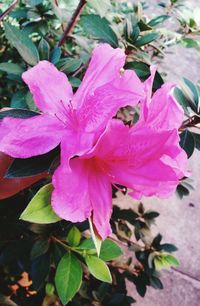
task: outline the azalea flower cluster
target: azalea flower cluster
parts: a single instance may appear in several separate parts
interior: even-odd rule
[[[41,61],[34,67],[23,73],[23,80],[28,86],[33,96],[35,103],[41,112],[36,116],[26,119],[11,118],[7,117],[1,122],[0,131],[1,140],[0,151],[14,158],[27,158],[43,154],[48,152],[60,144],[61,150],[60,164],[54,173],[52,181],[54,188],[52,195],[52,205],[53,209],[59,217],[74,222],[80,222],[91,217],[99,236],[104,239],[112,232],[109,223],[112,210],[112,185],[119,184],[125,186],[131,190],[130,195],[134,198],[139,199],[143,196],[152,196],[167,197],[174,192],[179,181],[186,173],[186,166],[187,160],[185,152],[180,148],[178,130],[183,120],[183,111],[171,95],[174,85],[166,82],[152,97],[152,88],[155,72],[155,67],[151,67],[151,76],[143,84],[133,70],[122,70],[125,62],[125,53],[120,49],[114,49],[106,44],[99,44],[94,51],[87,71],[77,92],[73,94],[72,88],[65,74],[58,71],[54,65],[47,61]],[[135,106],[139,103],[140,109],[140,117],[137,123],[130,127],[114,117],[120,108],[128,105]]]

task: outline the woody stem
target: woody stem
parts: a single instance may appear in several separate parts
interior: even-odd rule
[[[19,0],[15,0],[10,7],[3,12],[0,16],[0,21],[1,21],[14,9],[17,4],[18,4]]]
[[[86,3],[86,0],[80,0],[78,5],[73,15],[72,16],[72,17],[67,26],[59,42],[58,43],[58,47],[61,47],[64,43],[66,39],[69,34],[73,29],[77,21],[77,20],[81,13]]]

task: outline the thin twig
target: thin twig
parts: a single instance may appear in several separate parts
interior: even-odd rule
[[[78,5],[73,15],[72,16],[72,17],[67,26],[59,42],[58,43],[58,47],[62,46],[64,43],[66,39],[69,34],[73,29],[75,25],[77,20],[83,9],[86,4],[86,0],[80,0]]]
[[[14,9],[17,4],[18,4],[19,0],[15,0],[10,7],[3,12],[0,16],[0,21],[1,21]]]

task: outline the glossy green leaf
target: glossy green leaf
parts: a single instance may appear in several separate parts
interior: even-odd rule
[[[112,240],[108,239],[107,239],[102,242],[101,249],[99,256],[102,260],[107,261],[113,260],[118,257],[122,255],[123,253],[122,249],[114,242]],[[79,247],[79,249],[84,249],[86,250],[91,249],[95,249],[94,243],[92,239],[91,238],[89,239],[85,239],[81,244]]]
[[[82,64],[82,60],[81,59],[71,58],[64,58],[60,60],[57,64],[57,66],[60,71],[65,71],[63,72],[70,73],[75,72],[81,65]]]
[[[180,146],[184,149],[187,154],[188,158],[193,154],[195,146],[195,140],[192,133],[188,130],[186,130],[182,132],[180,136]]]
[[[6,62],[4,63],[0,63],[0,71],[7,72],[5,73],[17,75],[21,76],[21,75],[24,70],[20,65],[12,63]]]
[[[160,34],[156,32],[152,32],[147,34],[146,34],[136,40],[138,41],[135,42],[135,46],[140,47],[141,47],[152,42],[153,41],[159,38]]]
[[[26,34],[21,32],[18,28],[8,23],[4,23],[5,33],[7,38],[13,47],[15,47],[18,51],[21,56],[28,64],[33,65],[37,64],[37,63],[39,60],[39,55],[36,47],[30,38]]]
[[[110,26],[108,20],[97,15],[91,15],[93,14],[89,15],[86,15],[81,17],[81,21],[85,32],[93,36],[99,40],[103,42],[106,42],[110,44],[111,46],[116,47],[118,46],[118,40],[117,36]]]
[[[162,23],[171,17],[168,15],[161,15],[159,16],[158,16],[152,19],[148,22],[148,25],[152,27],[157,26],[158,24]]]
[[[51,207],[51,194],[53,189],[52,184],[47,184],[40,189],[32,199],[25,210],[23,212],[20,217],[20,219],[25,221],[42,224],[46,224],[58,222],[60,219],[54,212]]]
[[[30,253],[31,259],[32,260],[44,254],[48,251],[49,247],[50,243],[49,245],[49,241],[48,239],[45,239],[41,240],[37,240],[34,244],[31,250],[31,255]]]
[[[49,174],[54,167],[54,163],[56,164],[58,153],[59,155],[59,150],[60,149],[56,148],[55,149],[45,154],[25,159],[23,159],[15,158],[11,165],[7,171],[4,177],[8,178],[12,178],[27,177],[39,174],[47,171]]]
[[[61,55],[61,49],[59,47],[55,47],[50,54],[50,60],[53,64],[57,64],[60,59]]]
[[[79,245],[80,243],[81,238],[81,234],[78,228],[74,226],[73,225],[69,232],[67,236],[67,239],[69,243],[71,246],[75,246],[75,247]]]
[[[21,118],[31,118],[31,117],[39,115],[38,113],[28,110],[22,109],[8,109],[10,110],[1,111],[0,114],[0,120],[6,117]]]
[[[40,60],[48,60],[49,58],[50,51],[50,47],[47,41],[46,41],[43,37],[40,41],[38,48],[39,53],[40,57]]]
[[[112,283],[112,277],[110,273],[109,269],[105,262],[101,259],[95,256],[91,255],[92,256],[87,255],[85,258],[86,263],[91,274],[96,278],[104,282]]]
[[[12,97],[10,105],[13,108],[25,108],[23,109],[27,108],[27,106],[26,102],[25,97],[27,93],[27,92],[26,88],[25,90],[17,91]]]
[[[82,269],[79,261],[76,257],[75,255],[70,252],[69,252],[64,255],[59,263],[56,271],[55,282],[57,291],[63,305],[66,305],[74,296],[79,289],[82,281]]]

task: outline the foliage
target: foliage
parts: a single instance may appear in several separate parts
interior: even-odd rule
[[[144,297],[147,289],[150,286],[156,289],[162,289],[160,269],[178,266],[178,260],[171,254],[178,249],[170,243],[161,243],[162,235],[152,236],[152,226],[160,214],[155,211],[146,210],[141,203],[133,209],[125,209],[115,206],[111,220],[114,236],[102,242],[99,257],[97,248],[98,240],[94,243],[90,236],[88,222],[74,224],[62,220],[51,210],[50,199],[52,188],[50,177],[59,163],[60,151],[59,147],[46,154],[28,159],[14,159],[4,176],[11,179],[28,177],[46,172],[45,178],[30,188],[10,198],[1,201],[0,246],[0,303],[4,305],[44,305],[97,305],[130,305],[136,301],[127,294],[126,279],[133,283],[139,295]],[[59,42],[65,28],[70,21],[79,1],[22,0],[3,18],[0,27],[0,101],[1,107],[12,107],[12,109],[3,109],[0,113],[0,120],[6,117],[27,118],[39,115],[26,86],[21,77],[22,73],[40,60],[49,60],[68,76],[75,92],[80,83],[89,60],[92,48],[97,41],[106,42],[115,47],[124,47],[128,58],[125,68],[134,70],[143,81],[150,76],[150,64],[163,59],[166,48],[174,44],[179,44],[185,47],[200,50],[198,38],[200,27],[195,16],[191,17],[177,1],[171,1],[170,7],[164,7],[164,13],[151,19],[145,15],[145,5],[139,4],[135,6],[126,1],[115,1],[103,0],[100,6],[98,1],[87,1],[81,16],[65,38],[65,43],[60,46]],[[200,86],[184,78],[173,93],[183,109],[187,118],[180,127],[180,144],[190,158],[195,149],[200,150],[200,135],[193,130],[200,122],[199,104]],[[180,197],[187,195],[192,187],[187,178],[178,185],[177,191]],[[165,23],[174,18],[178,23],[178,29],[172,33],[165,27]],[[154,92],[163,84],[163,76],[157,71],[153,87]],[[24,271],[28,273],[31,280],[26,286],[21,281]],[[2,15],[11,6],[11,1],[5,1],[1,7]],[[121,256],[128,251],[132,253],[128,259]],[[120,111],[124,117],[127,113],[127,108]],[[137,120],[137,111],[135,111],[133,120]],[[113,186],[113,198],[117,191]],[[17,284],[16,294],[13,290]]]

